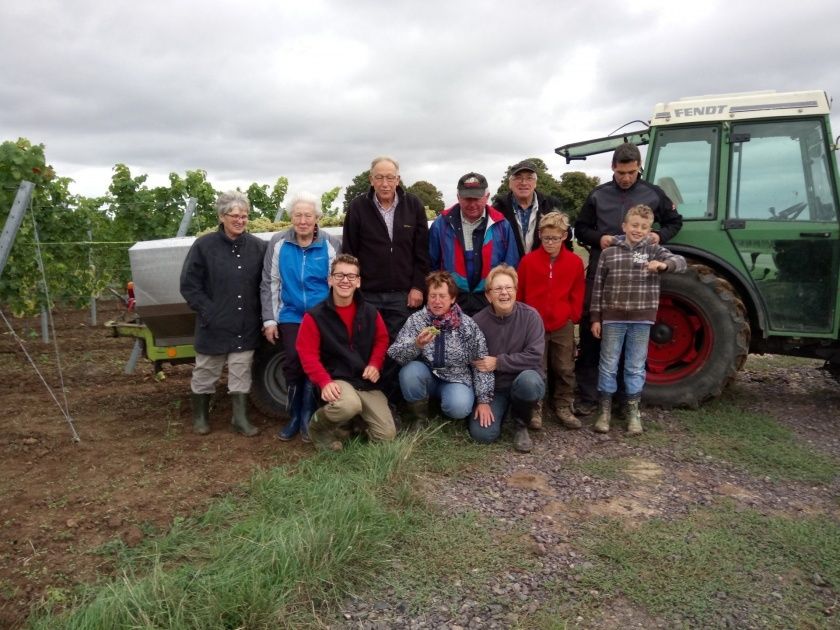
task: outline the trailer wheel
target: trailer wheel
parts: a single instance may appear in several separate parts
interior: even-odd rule
[[[748,354],[750,334],[744,305],[729,282],[717,276],[711,268],[701,265],[692,265],[682,274],[667,274],[662,277],[660,304],[656,322],[652,329],[648,355],[647,378],[643,396],[647,403],[664,407],[686,407],[697,408],[702,402],[718,396],[743,366]]]
[[[261,412],[269,417],[288,419],[287,407],[287,387],[282,369],[284,351],[281,345],[271,345],[266,343],[256,351],[252,368],[252,387],[250,397],[253,404]]]

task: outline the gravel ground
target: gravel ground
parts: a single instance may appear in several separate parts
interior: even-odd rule
[[[428,610],[412,613],[408,602],[399,600],[393,588],[370,599],[362,597],[347,600],[331,628],[433,628],[438,629],[531,627],[544,602],[557,597],[546,584],[564,583],[570,599],[583,594],[600,602],[594,617],[571,619],[572,626],[584,628],[669,628],[674,622],[657,619],[622,598],[594,592],[580,593],[580,572],[593,564],[573,543],[576,524],[594,516],[611,516],[637,523],[649,518],[680,519],[697,507],[713,505],[723,498],[766,514],[828,514],[839,519],[840,481],[818,486],[755,477],[701,452],[691,456],[674,454],[682,433],[677,419],[668,411],[646,408],[643,418],[659,425],[665,438],[652,444],[625,437],[619,429],[604,437],[589,430],[594,418],[587,418],[583,431],[566,431],[553,422],[534,436],[534,451],[524,455],[508,450],[496,452],[484,468],[457,477],[430,480],[430,496],[447,513],[474,512],[495,520],[500,527],[529,532],[522,550],[533,558],[533,570],[498,574],[477,587],[451,589],[435,597]],[[774,415],[814,449],[840,459],[840,428],[835,422],[840,406],[840,386],[813,364],[778,368],[770,359],[752,358],[733,386],[733,392],[749,410]],[[580,471],[577,461],[621,458],[626,464],[625,472],[613,479],[590,476]],[[763,627],[746,611],[716,620],[719,627]],[[815,588],[827,587],[814,575]],[[691,619],[680,624],[692,628]],[[834,594],[826,588],[826,599]]]

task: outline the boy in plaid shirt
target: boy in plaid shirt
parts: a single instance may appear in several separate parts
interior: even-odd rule
[[[617,389],[617,372],[623,348],[624,356],[624,379],[627,396],[628,435],[636,435],[642,432],[639,404],[645,380],[645,369],[650,329],[655,320],[659,302],[660,272],[683,272],[687,266],[684,258],[649,240],[654,215],[650,207],[638,204],[627,211],[622,226],[624,235],[616,238],[614,244],[601,252],[594,282],[590,310],[592,335],[601,340],[598,384],[599,398],[599,414],[594,427],[595,432],[607,433],[610,427],[612,398]]]

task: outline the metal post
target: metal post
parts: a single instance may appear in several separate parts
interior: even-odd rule
[[[96,294],[92,291],[90,298],[90,322],[94,327],[97,323],[97,313]],[[89,267],[93,270],[94,266],[93,262],[92,249],[92,230],[88,229],[87,233],[89,242]]]
[[[33,182],[23,181],[20,184],[0,238],[0,277],[1,277],[9,254],[21,223],[25,211],[29,203],[34,186]]]
[[[197,204],[197,199],[191,197],[187,199],[186,208],[176,236],[181,237],[186,236]]]
[[[143,343],[140,339],[136,339],[133,349],[124,369],[124,373],[128,375],[133,374],[135,371],[137,363],[143,353]]]
[[[49,319],[48,312],[45,306],[41,306],[40,316],[41,328],[41,332],[42,340],[44,344],[48,344],[50,342],[49,325]]]

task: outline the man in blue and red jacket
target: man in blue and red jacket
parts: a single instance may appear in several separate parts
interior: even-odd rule
[[[499,211],[486,204],[489,197],[487,179],[482,175],[471,171],[458,180],[458,203],[442,212],[434,221],[429,231],[429,253],[431,270],[444,270],[452,274],[459,289],[458,304],[467,315],[474,315],[488,304],[485,294],[485,278],[492,268],[502,263],[515,267],[520,261],[516,238],[510,224]]]

